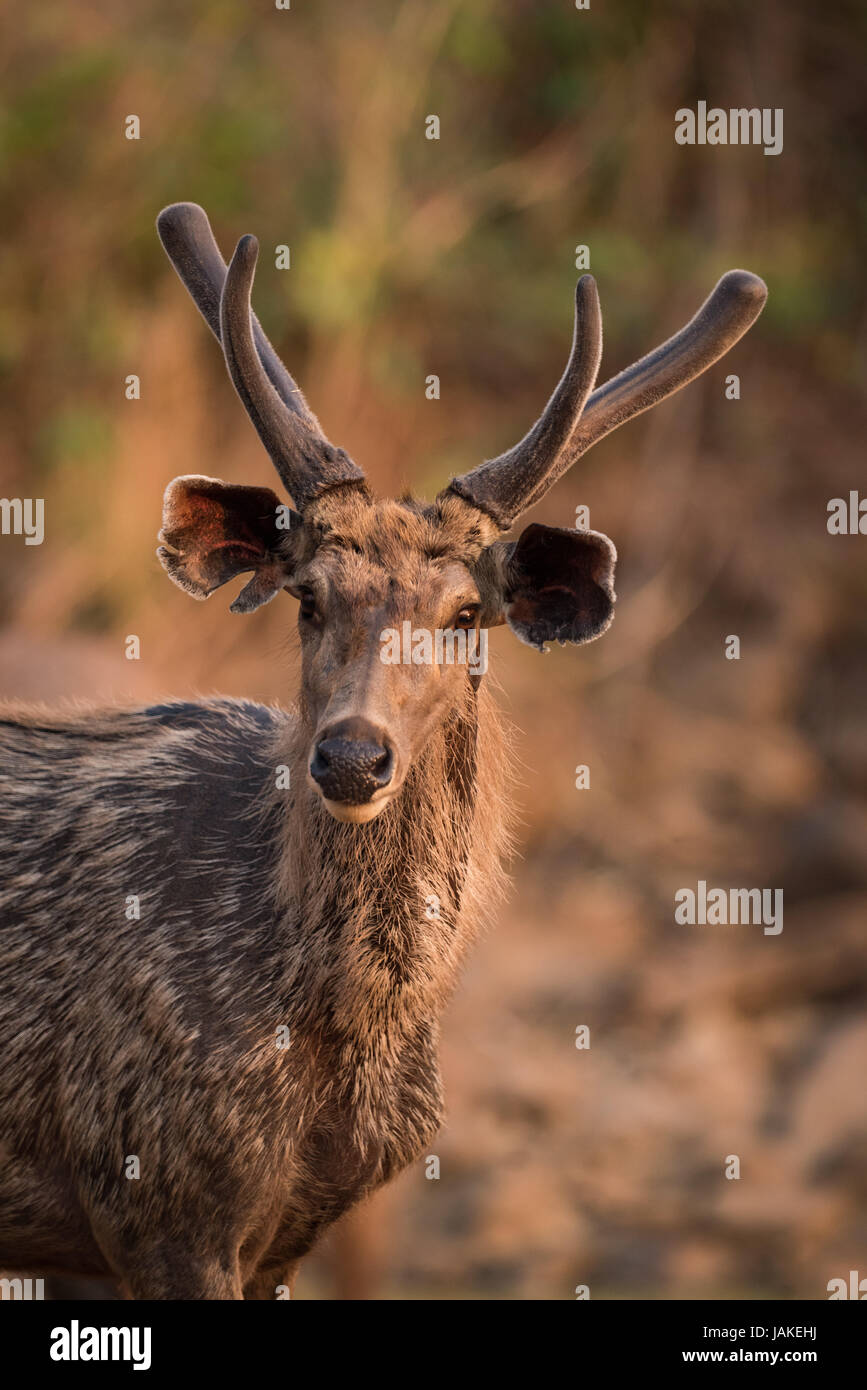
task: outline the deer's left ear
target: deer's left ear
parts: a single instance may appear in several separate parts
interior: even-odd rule
[[[290,570],[295,537],[302,519],[279,499],[272,489],[229,484],[206,476],[191,475],[174,479],[165,491],[158,557],[172,580],[197,599],[204,599],[239,573],[253,570],[253,576],[230,606],[233,612],[251,612],[271,599],[284,587]]]
[[[503,618],[520,640],[544,651],[546,641],[585,643],[601,635],[612,622],[615,597],[613,586],[616,551],[611,541],[599,532],[562,529],[531,523],[515,543],[504,545],[497,561]]]

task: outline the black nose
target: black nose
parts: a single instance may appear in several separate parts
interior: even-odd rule
[[[394,768],[393,752],[380,742],[381,734],[371,726],[360,727],[361,721],[346,721],[327,731],[317,744],[310,766],[310,773],[328,800],[353,805],[360,805],[370,801],[376,791],[386,787],[392,779]]]

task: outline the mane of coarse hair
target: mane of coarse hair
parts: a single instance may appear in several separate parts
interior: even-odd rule
[[[291,769],[293,814],[284,814],[277,897],[285,913],[303,912],[305,938],[314,952],[322,950],[321,966],[332,1019],[347,1034],[372,1036],[385,1022],[436,1017],[450,995],[462,959],[481,928],[488,923],[509,882],[502,865],[511,850],[512,812],[509,735],[485,683],[474,693],[468,679],[462,702],[432,735],[411,769],[400,794],[374,821],[361,826],[335,822],[305,781],[309,734],[300,719],[287,726],[293,730],[274,758]],[[272,800],[287,796],[275,789]]]

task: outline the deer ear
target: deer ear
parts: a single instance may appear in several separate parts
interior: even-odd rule
[[[545,651],[546,641],[585,643],[601,635],[612,622],[615,599],[613,584],[616,551],[609,538],[598,532],[561,529],[533,523],[523,531],[517,542],[506,548],[505,563],[501,566],[504,619],[521,641]]]
[[[231,605],[232,612],[250,612],[267,602],[284,587],[291,568],[294,535],[302,520],[268,488],[233,485],[208,477],[193,475],[175,478],[165,491],[158,557],[172,580],[197,599],[204,599],[239,573],[253,570],[253,576]]]

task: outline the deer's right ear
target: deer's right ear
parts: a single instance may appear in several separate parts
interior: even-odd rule
[[[270,489],[230,484],[206,476],[191,475],[174,479],[165,491],[158,557],[172,580],[197,599],[203,599],[241,572],[255,572],[230,607],[232,612],[250,612],[267,602],[284,587],[292,567],[292,553],[301,518]]]

